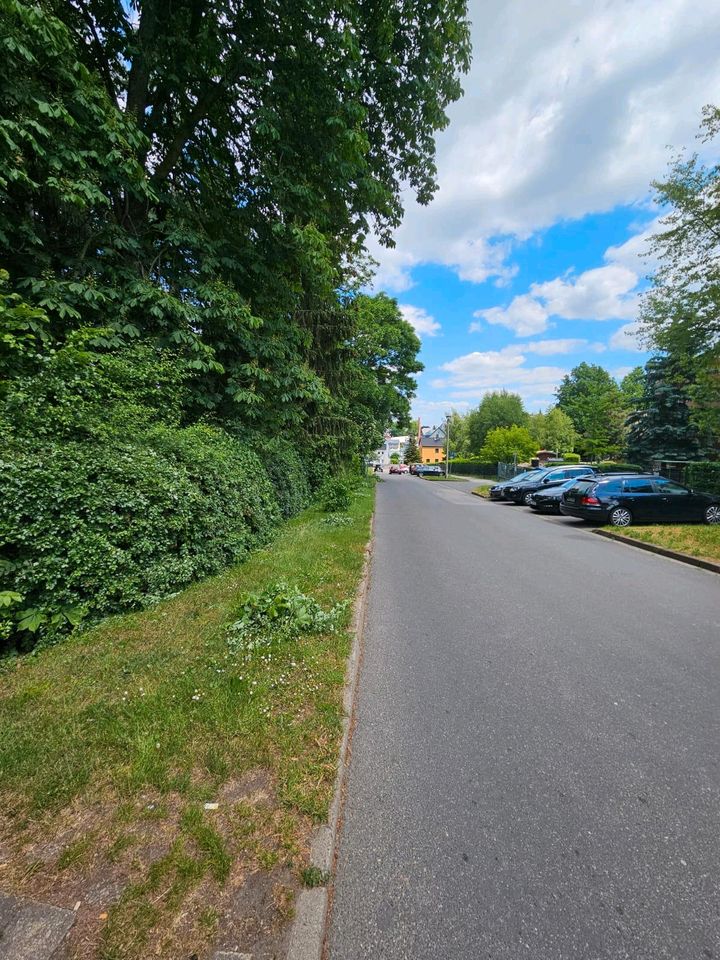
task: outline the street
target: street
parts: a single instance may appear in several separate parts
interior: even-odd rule
[[[525,508],[483,501],[468,494],[476,483],[441,483],[393,475],[378,485],[374,551],[351,762],[328,938],[329,960],[696,960],[720,958],[720,579],[717,575],[597,537],[580,521],[531,515]]]

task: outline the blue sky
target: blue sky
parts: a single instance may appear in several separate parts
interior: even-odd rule
[[[543,0],[542,5],[521,0],[470,0],[474,48],[472,72],[464,79],[465,97],[450,109],[451,126],[438,137],[438,192],[432,204],[422,208],[408,195],[405,218],[391,251],[371,243],[371,253],[379,263],[374,287],[393,294],[422,339],[423,371],[413,412],[426,424],[437,423],[451,407],[463,411],[477,404],[487,390],[506,388],[520,392],[529,410],[548,407],[561,376],[581,361],[600,363],[618,377],[648,357],[636,336],[637,299],[654,264],[645,256],[648,236],[658,229],[658,212],[651,200],[650,181],[664,175],[675,148],[698,149],[695,140],[703,104],[720,101],[720,68],[716,40],[720,32],[720,5],[713,0]]]

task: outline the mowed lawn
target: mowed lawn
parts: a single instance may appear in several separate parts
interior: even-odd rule
[[[675,525],[633,526],[622,530],[623,535],[645,542],[707,560],[720,562],[720,525],[683,524]]]
[[[227,629],[246,595],[282,579],[327,606],[354,599],[365,559],[375,487],[368,483],[356,492],[346,521],[335,524],[318,510],[310,510],[288,524],[273,543],[240,566],[178,594],[147,611],[113,619],[58,646],[0,668],[0,889],[77,909],[70,957],[111,959],[208,957],[212,944],[270,955],[282,945],[302,878],[313,824],[325,817],[332,794],[342,722],[342,691],[349,644],[350,604],[341,630],[277,645],[246,662],[227,647]]]

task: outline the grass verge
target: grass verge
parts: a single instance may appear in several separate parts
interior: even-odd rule
[[[364,484],[353,498],[346,522],[311,509],[287,525],[272,544],[241,565],[144,611],[109,621],[54,648],[2,666],[0,676],[0,887],[72,908],[79,901],[70,954],[73,960],[136,960],[147,957],[205,956],[210,944],[263,952],[279,950],[307,862],[307,847],[313,824],[326,816],[333,789],[342,723],[342,691],[349,644],[349,606],[340,630],[264,647],[249,659],[231,652],[225,636],[245,597],[283,579],[326,606],[354,599],[362,570],[373,505],[374,484]]]
[[[627,537],[709,561],[720,562],[720,526],[686,524],[682,525],[659,525],[624,528],[621,533]]]
[[[443,476],[422,475],[421,478],[428,481],[433,482],[465,482],[466,478],[453,476],[452,475],[447,477]]]
[[[486,499],[490,499],[490,486],[479,486],[470,491],[474,495]]]

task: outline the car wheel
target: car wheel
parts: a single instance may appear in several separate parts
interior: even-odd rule
[[[608,519],[611,525],[618,527],[628,527],[632,522],[632,515],[630,511],[623,507],[615,507],[609,514]]]
[[[720,505],[716,504],[708,506],[704,515],[704,522],[710,524],[720,524]]]
[[[532,499],[533,493],[529,492],[524,495],[523,499],[523,503],[527,506],[531,506]]]

